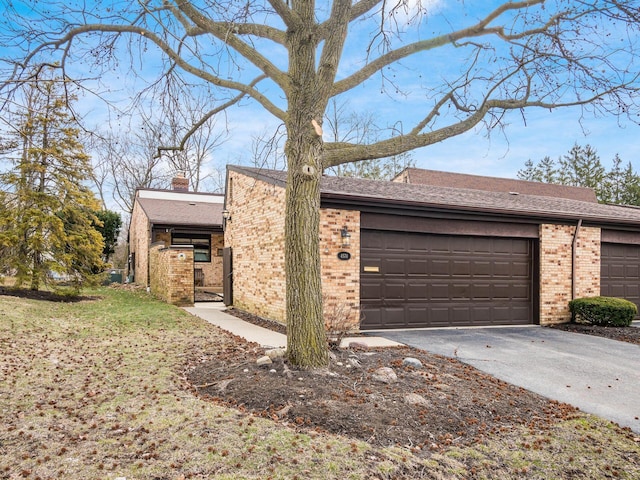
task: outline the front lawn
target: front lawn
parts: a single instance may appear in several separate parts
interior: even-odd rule
[[[321,425],[298,425],[283,415],[269,419],[247,405],[205,394],[188,381],[201,366],[226,368],[249,361],[263,353],[257,346],[244,343],[176,308],[151,299],[146,293],[122,288],[106,288],[85,292],[88,298],[74,303],[0,295],[0,478],[165,479],[208,478],[354,479],[435,478],[640,478],[640,445],[637,436],[601,420],[575,412],[556,415],[545,413],[544,421],[512,422],[502,430],[488,424],[477,442],[459,442],[454,438],[428,453],[408,445],[383,446],[381,442],[330,433]],[[451,406],[456,404],[456,391],[448,391],[449,409],[434,400],[428,417],[452,418]],[[469,370],[468,384],[478,385],[475,371]],[[511,390],[496,382],[502,396],[508,398]],[[464,378],[455,381],[455,389],[464,388]],[[514,401],[526,394],[520,391]]]

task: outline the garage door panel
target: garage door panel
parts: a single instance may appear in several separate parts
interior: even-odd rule
[[[383,284],[380,282],[375,282],[367,281],[363,279],[361,282],[361,300],[365,300],[368,302],[377,301],[380,299],[384,298],[383,291]]]
[[[475,283],[473,291],[472,298],[477,301],[488,301],[492,299],[492,294],[493,292],[492,287],[489,283],[483,284],[479,284]]]
[[[381,260],[381,273],[388,275],[400,275],[404,276],[406,272],[405,260],[401,258],[386,258]]]
[[[524,262],[513,262],[511,265],[512,268],[511,273],[511,278],[529,279],[531,274],[530,271],[531,267],[530,263]]]
[[[474,324],[480,326],[485,325],[489,325],[492,320],[492,307],[488,306],[475,306],[473,312],[474,310]]]
[[[453,325],[468,325],[471,321],[471,313],[469,307],[451,307],[451,321]]]
[[[428,262],[426,258],[410,258],[412,259],[407,259],[406,264],[406,270],[407,274],[412,275],[428,275]]]
[[[640,298],[640,287],[637,285],[626,285],[625,292],[625,297],[623,298],[634,298],[632,299]]]
[[[384,288],[383,293],[384,298],[391,300],[400,300],[404,301],[406,299],[405,288],[405,284],[391,284],[387,283]]]
[[[637,265],[633,265],[627,264],[625,268],[625,278],[634,278],[638,279],[639,277],[639,266]]]
[[[361,275],[362,292],[361,297],[364,319],[361,325],[362,329],[453,326],[533,323],[532,260],[532,240],[484,237],[473,237],[362,230],[361,264],[365,267],[380,259],[380,272],[368,271],[364,267]]]
[[[602,284],[601,291],[601,295],[606,296],[624,298],[626,297],[625,286],[617,284],[608,284],[606,287]]]
[[[497,306],[493,308],[492,317],[492,321],[498,324],[505,322],[509,322],[512,320],[513,312],[511,308],[507,306]]]
[[[614,265],[609,265],[602,276],[607,277],[610,279],[621,279],[625,278],[625,266],[622,264],[616,264]]]
[[[472,268],[471,261],[467,260],[463,261],[461,260],[457,260],[452,262],[451,267],[451,275],[455,277],[458,276],[468,278],[471,274]]]
[[[511,316],[512,324],[516,324],[523,325],[530,324],[530,313],[528,309],[524,307],[520,307],[514,306],[516,307],[511,308]]]
[[[431,284],[429,291],[430,295],[429,294],[427,298],[435,301],[440,300],[448,300],[450,297],[449,288],[449,284]]]
[[[419,301],[425,298],[428,294],[428,284],[425,282],[421,283],[417,282],[412,282],[411,284],[407,285],[406,289],[407,301]]]
[[[430,276],[435,277],[440,276],[449,277],[451,273],[450,272],[450,261],[445,259],[430,259],[428,263],[429,267],[428,272]]]
[[[473,252],[471,237],[451,237],[451,252],[455,254],[465,254]]]
[[[624,298],[633,302],[640,307],[640,245],[615,244],[611,243],[602,243],[601,248],[601,295],[615,297]]]

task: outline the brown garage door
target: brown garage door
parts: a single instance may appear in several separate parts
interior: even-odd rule
[[[441,235],[363,230],[361,238],[361,285],[362,329],[407,328],[453,326],[519,325],[533,323],[533,241],[529,239]]]
[[[601,250],[601,295],[615,297],[624,298],[635,303],[640,306],[640,245],[635,245],[608,243],[602,243]]]

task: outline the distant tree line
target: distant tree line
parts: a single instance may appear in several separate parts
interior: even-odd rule
[[[594,189],[598,202],[640,206],[640,175],[635,172],[630,161],[625,166],[617,153],[613,161],[611,169],[607,171],[603,166],[599,156],[594,148],[589,145],[583,146],[575,144],[568,153],[554,160],[547,156],[536,163],[530,159],[525,162],[525,167],[517,172],[518,179],[547,183],[586,187]]]

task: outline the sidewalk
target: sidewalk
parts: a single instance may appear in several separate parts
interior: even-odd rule
[[[287,344],[286,336],[263,327],[252,324],[232,315],[225,313],[226,306],[221,302],[199,302],[193,307],[184,307],[186,311],[237,336],[241,337],[248,341],[257,343],[266,348],[286,348]],[[402,346],[402,344],[397,342],[380,337],[366,336],[344,338],[341,343],[341,347],[345,347],[353,342],[367,345],[369,347],[387,347]]]

